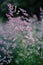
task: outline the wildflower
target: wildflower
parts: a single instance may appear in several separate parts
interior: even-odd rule
[[[20,9],[23,13],[27,13],[25,12],[27,11],[21,8]]]
[[[10,13],[6,13],[6,15],[8,18],[8,20],[12,19],[13,13],[14,13],[13,10],[13,5],[9,3],[7,4],[9,12]]]

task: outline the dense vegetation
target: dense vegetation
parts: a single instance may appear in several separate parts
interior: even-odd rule
[[[36,65],[37,64],[37,65],[43,65],[43,48],[42,45],[40,43],[39,44],[36,42],[31,44],[28,41],[28,45],[26,45],[23,43],[23,38],[24,38],[24,36],[22,32],[19,32],[18,37],[15,40],[12,40],[10,41],[10,40],[4,39],[4,37],[2,37],[3,41],[5,41],[7,44],[10,44],[7,46],[5,44],[0,43],[0,65],[2,64],[2,65]],[[27,44],[27,43],[26,43]],[[16,44],[16,45],[15,45]],[[24,45],[23,44],[24,44]],[[10,46],[9,46],[10,45]]]
[[[17,18],[15,18],[13,21],[13,24],[12,21],[13,20],[10,20],[11,19],[11,18],[20,16],[20,17],[23,16],[25,17],[23,18],[27,17],[25,18],[33,17],[33,13],[34,15],[35,13],[39,21],[40,19],[40,6],[43,10],[43,0],[0,0],[0,21],[2,22],[6,22],[8,20],[9,20],[11,21],[10,22],[9,24],[9,21],[8,22],[8,23],[5,24],[1,23],[0,24],[0,65],[43,65],[43,31],[41,31],[41,29],[43,30],[42,27],[43,29],[43,20],[41,24],[42,24],[42,25],[40,28],[40,22],[38,22],[37,21],[37,24],[35,20],[36,27],[33,23],[35,22],[33,22],[31,26],[29,25],[31,24],[30,22],[28,26],[28,23],[25,21],[23,21],[18,18],[17,21],[15,19]],[[17,32],[18,33],[17,37],[15,36],[14,38],[14,34]],[[15,24],[16,23],[20,24],[19,25]],[[38,23],[39,23],[39,29],[38,27]],[[20,29],[19,33],[18,30],[18,29]],[[24,27],[21,26],[24,25]],[[24,14],[25,12],[25,16]],[[27,31],[28,29],[28,33]],[[33,37],[32,35],[33,33]],[[32,37],[32,41],[31,39]],[[27,14],[29,15],[26,15]],[[16,29],[16,32],[15,31]],[[15,20],[15,22],[14,21]]]
[[[1,18],[5,20],[7,19],[6,13],[10,12],[9,11],[8,6],[7,7],[8,3],[11,3],[14,7],[13,8],[15,8],[16,5],[17,7],[16,12],[13,12],[14,17],[17,16],[25,16],[21,10],[20,9],[21,8],[25,10],[26,10],[26,11],[28,14],[27,18],[28,17],[29,19],[29,16],[33,16],[33,14],[37,14],[36,15],[39,21],[40,19],[40,7],[42,7],[43,9],[43,0],[0,0],[0,18]],[[18,15],[16,14],[19,9],[20,12]]]

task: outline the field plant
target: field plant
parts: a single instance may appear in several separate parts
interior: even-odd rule
[[[19,32],[17,38],[13,40],[10,41],[11,40],[5,40],[2,36],[2,38],[6,43],[7,41],[8,46],[7,46],[4,44],[2,43],[4,42],[0,43],[0,65],[43,65],[43,49],[41,44],[37,44],[35,41],[33,45],[33,42],[30,46],[29,43],[27,46],[23,45],[23,41],[24,37],[23,32]],[[9,42],[9,45],[8,43]]]

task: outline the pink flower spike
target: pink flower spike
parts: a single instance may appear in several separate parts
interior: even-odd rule
[[[27,11],[21,8],[20,9],[23,13],[27,13],[25,12]]]

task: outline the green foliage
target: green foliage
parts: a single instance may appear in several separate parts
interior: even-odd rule
[[[1,52],[0,50],[0,57],[1,55],[0,59],[0,61],[2,57],[4,63],[4,65],[8,64],[6,65],[43,65],[43,49],[41,44],[33,43],[35,44],[29,45],[29,44],[26,46],[24,46],[22,40],[23,42],[24,36],[25,35],[21,32],[19,32],[17,37],[16,40],[13,41],[13,40],[10,41],[11,40],[7,40],[2,37],[2,38],[6,43],[7,41],[7,45],[9,41],[10,44],[10,47],[9,44],[7,48],[7,46],[2,44],[3,45],[2,47],[0,43],[0,48]],[[8,54],[8,50],[10,54],[9,53],[6,57],[6,53],[2,50],[1,49],[2,48],[4,47],[4,51],[5,49]],[[4,60],[7,61],[8,61],[8,62],[4,62]],[[9,61],[11,59],[10,63],[8,63]],[[16,46],[13,45],[16,43]],[[3,59],[5,56],[6,59]],[[10,52],[11,50],[11,54]],[[6,58],[7,56],[8,58]],[[3,51],[3,52],[2,53],[2,51]]]
[[[13,53],[14,57],[13,55],[13,59],[11,63],[12,63],[12,65],[16,64],[17,65],[37,65],[35,64],[39,65],[43,65],[43,61],[42,63],[43,59],[41,55],[40,57],[40,54],[42,51],[39,53],[39,52],[36,46],[29,46],[28,49],[26,48],[21,44],[19,45],[14,49],[15,51],[14,52],[16,53]],[[30,47],[30,48],[29,49],[29,47]]]
[[[8,14],[8,10],[7,3],[6,1],[2,1],[4,2],[0,4],[0,18],[2,22],[6,22],[7,19],[8,21],[8,19],[6,15],[7,12]]]

